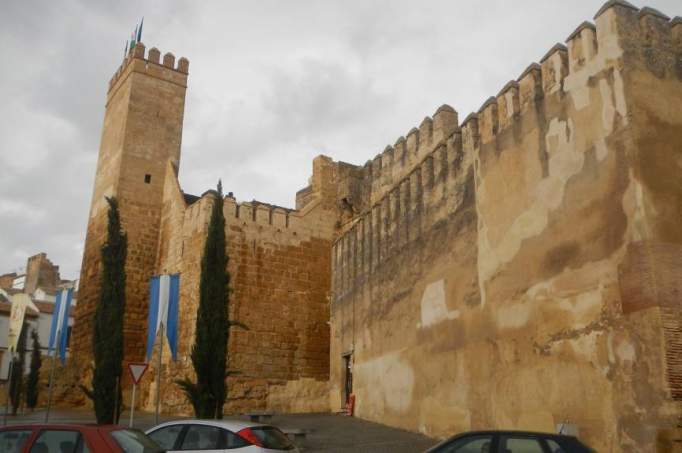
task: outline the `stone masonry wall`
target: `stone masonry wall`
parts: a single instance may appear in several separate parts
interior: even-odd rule
[[[281,412],[324,411],[328,409],[330,255],[335,207],[320,196],[323,191],[319,181],[314,184],[313,200],[300,212],[258,203],[237,203],[230,197],[225,198],[226,235],[231,279],[230,318],[245,323],[250,330],[232,329],[229,342],[229,369],[240,372],[228,380],[228,401],[225,407],[226,413],[240,413],[255,410],[265,410]],[[193,342],[198,300],[201,258],[214,192],[208,192],[190,206],[186,204],[171,167],[167,169],[157,268],[157,272],[179,272],[181,276],[178,361],[173,363],[166,349],[163,362],[162,409],[166,413],[191,414],[191,407],[173,380],[194,376],[189,356]],[[142,388],[142,404],[150,409],[154,407],[156,388],[150,377]],[[327,160],[317,160],[316,173],[327,171],[330,167]],[[151,376],[156,362],[152,360]]]
[[[679,439],[680,403],[680,298],[679,268],[682,255],[682,187],[679,183],[682,118],[682,19],[670,20],[651,8],[639,10],[624,2],[610,1],[596,14],[596,24],[584,23],[567,39],[567,46],[557,45],[449,134],[430,144],[424,156],[393,154],[390,178],[383,173],[383,164],[366,168],[356,193],[362,193],[367,208],[347,222],[332,251],[331,381],[330,404],[335,409],[342,406],[344,374],[342,354],[351,352],[357,416],[439,437],[473,429],[508,428],[554,431],[558,422],[576,424],[580,436],[599,451],[669,451],[671,439]]]
[[[12,288],[13,280],[17,277],[16,273],[12,272],[7,274],[0,275],[0,288],[7,290]]]
[[[60,282],[59,266],[55,266],[47,257],[45,253],[42,253],[29,257],[27,261],[26,272],[26,277],[24,289],[25,292],[31,294],[39,287],[49,292],[55,292]]]
[[[122,227],[128,238],[128,249],[126,263],[126,315],[124,323],[124,335],[125,361],[138,361],[143,358],[147,313],[149,278],[154,273],[166,169],[169,164],[177,171],[179,161],[188,61],[181,57],[176,65],[174,55],[167,53],[161,58],[160,52],[153,47],[145,56],[145,46],[139,42],[127,56],[119,69],[110,81],[95,182],[85,243],[79,290],[79,303],[75,312],[75,328],[72,342],[74,367],[83,367],[82,383],[90,386],[90,363],[92,356],[92,321],[101,286],[101,247],[106,239],[107,217],[108,206],[104,197],[116,196],[119,202]],[[77,391],[72,397],[71,404],[83,403],[83,395]],[[129,378],[126,372],[124,382]]]
[[[188,62],[182,57],[176,67],[174,55],[167,53],[161,62],[160,52],[153,48],[145,56],[145,47],[140,42],[128,55],[110,83],[84,256],[73,346],[72,369],[82,369],[80,382],[89,387],[93,316],[100,290],[101,266],[100,249],[106,238],[107,208],[105,197],[115,195],[119,201],[123,228],[128,237],[125,334],[125,361],[142,361],[148,312],[149,278],[156,273],[181,273],[179,360],[171,363],[168,349],[164,358],[163,411],[189,414],[189,406],[173,380],[192,375],[189,357],[194,337],[201,259],[213,194],[209,191],[197,200],[183,195],[177,179]],[[232,280],[231,316],[249,325],[249,331],[233,331],[229,345],[230,367],[240,373],[230,380],[231,394],[225,410],[233,412],[257,409],[284,411],[318,411],[327,409],[328,391],[330,258],[331,242],[341,210],[336,204],[337,182],[342,176],[341,166],[322,156],[315,159],[306,204],[296,211],[254,202],[237,204],[230,197],[225,201],[226,230]],[[141,389],[140,406],[154,407],[153,367]],[[69,405],[87,404],[81,391],[69,392],[59,402]],[[129,397],[130,383],[126,372],[123,382],[125,400]]]

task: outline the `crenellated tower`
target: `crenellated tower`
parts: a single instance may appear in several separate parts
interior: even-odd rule
[[[128,238],[126,297],[126,315],[124,328],[126,360],[141,360],[144,352],[149,277],[153,274],[157,251],[165,176],[169,163],[177,175],[179,164],[185,97],[189,62],[183,57],[176,62],[173,54],[167,52],[162,59],[159,49],[151,48],[145,57],[145,46],[139,42],[129,53],[109,83],[100,147],[83,257],[76,321],[79,327],[75,330],[72,346],[76,359],[90,360],[92,345],[92,318],[101,287],[101,247],[106,239],[107,213],[106,197],[115,196],[119,201],[122,223]]]

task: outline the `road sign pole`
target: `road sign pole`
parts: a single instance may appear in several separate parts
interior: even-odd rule
[[[160,398],[160,381],[161,373],[162,355],[164,343],[164,326],[161,322],[160,329],[160,339],[157,363],[156,388],[156,399],[155,420],[155,424],[159,424]]]
[[[137,385],[146,371],[148,367],[148,363],[132,363],[132,362],[128,364],[128,368],[130,373],[131,379],[133,385],[131,398],[129,426],[132,428],[134,423],[134,413],[135,407],[136,389]]]
[[[13,358],[13,354],[14,353],[10,352],[10,361],[8,370],[7,385],[7,397],[4,417],[3,420],[3,425],[7,425],[7,419],[9,411],[10,403],[10,399],[11,393],[10,391],[14,359]]]
[[[134,382],[133,386],[131,399],[130,418],[129,427],[133,429],[134,418],[135,402],[136,388],[137,386]]]

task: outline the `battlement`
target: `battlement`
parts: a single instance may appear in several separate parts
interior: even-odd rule
[[[349,294],[385,261],[389,260],[435,225],[448,218],[467,202],[467,193],[473,191],[470,179],[471,168],[484,153],[482,146],[488,144],[499,153],[515,140],[520,140],[521,122],[526,121],[527,129],[546,121],[545,115],[566,115],[568,110],[578,112],[590,105],[590,88],[603,97],[600,85],[593,82],[600,77],[609,77],[613,84],[622,86],[623,59],[627,52],[639,52],[643,47],[670,54],[682,52],[682,18],[671,19],[652,8],[639,9],[623,1],[613,0],[606,3],[595,16],[595,23],[585,21],[569,34],[564,44],[558,43],[552,46],[538,62],[531,63],[519,77],[506,83],[496,95],[489,97],[477,111],[470,114],[458,126],[457,111],[446,105],[398,140],[362,167],[367,207],[346,223],[333,245],[332,256],[335,294],[339,297]],[[614,103],[614,115],[621,115],[623,125],[627,122],[624,101],[608,101]],[[506,130],[510,132],[504,141],[497,141]]]
[[[502,131],[513,126],[527,112],[536,108],[538,102],[549,96],[564,96],[578,80],[580,84],[606,65],[614,65],[622,56],[624,44],[640,42],[649,45],[666,45],[670,43],[679,48],[682,44],[682,18],[671,19],[660,11],[647,7],[640,9],[623,0],[612,0],[605,3],[594,17],[595,23],[585,21],[569,34],[564,43],[556,43],[536,62],[529,65],[517,79],[509,81],[496,95],[488,98],[478,110],[468,116],[459,127],[457,111],[444,104],[432,117],[426,117],[418,127],[414,127],[392,145],[387,145],[383,151],[363,165],[363,177],[370,189],[370,203],[374,204],[413,169],[446,138],[461,127],[468,130],[462,133],[465,141],[488,143]]]
[[[189,66],[189,60],[184,57],[182,57],[176,61],[175,56],[169,52],[165,53],[162,59],[160,50],[153,46],[146,54],[146,48],[144,44],[139,42],[130,50],[117,70],[110,80],[109,85],[109,93],[116,92],[114,88],[118,86],[120,81],[124,80],[130,72],[137,72],[144,73],[157,78],[161,78],[186,87],[187,78]]]
[[[501,132],[510,127],[528,111],[535,108],[536,103],[549,96],[563,96],[608,65],[614,66],[622,56],[625,47],[638,45],[665,48],[672,45],[678,49],[682,46],[682,19],[678,17],[671,19],[659,11],[649,7],[640,9],[623,0],[611,0],[604,4],[594,17],[595,23],[584,21],[566,38],[565,45],[557,42],[537,63],[533,63],[515,80],[508,82],[498,94],[487,99],[475,114],[468,116],[461,127],[470,124],[478,133],[483,144],[492,141]],[[577,108],[585,107],[578,101]]]
[[[295,234],[305,228],[306,223],[304,219],[305,212],[253,200],[249,202],[238,202],[233,196],[227,195],[224,199],[224,215],[227,225],[236,225],[247,228],[254,227],[261,229],[266,228],[282,232],[289,231]],[[185,217],[187,224],[192,226],[192,229],[204,229],[209,221],[210,208],[212,201],[218,194],[213,190],[208,190],[202,194],[199,200],[191,204],[186,204]],[[310,230],[313,225],[308,225]]]
[[[363,178],[371,188],[371,201],[373,202],[382,197],[389,188],[402,179],[424,160],[436,147],[442,144],[454,132],[458,129],[458,116],[456,111],[448,105],[443,105],[434,113],[433,117],[424,117],[418,128],[414,127],[404,136],[399,137],[393,146],[387,145],[384,150],[366,163],[363,168]]]
[[[238,202],[232,197],[226,197],[224,201],[224,211],[226,219],[237,219],[244,224],[254,224],[262,226],[272,226],[278,228],[288,228],[297,224],[300,219],[300,213],[294,210],[254,200],[250,202]]]
[[[455,127],[448,136],[443,137],[425,154],[419,154],[420,147],[414,148],[421,160],[411,166],[410,170],[364,210],[343,226],[343,230],[334,243],[332,251],[333,285],[335,294],[342,297],[352,291],[355,284],[360,284],[381,265],[395,256],[406,247],[420,238],[424,232],[456,213],[466,201],[467,191],[462,189],[470,182],[469,167],[473,157],[463,147],[463,130]],[[417,132],[412,131],[408,136],[421,135],[422,128]],[[394,165],[401,165],[397,160]]]

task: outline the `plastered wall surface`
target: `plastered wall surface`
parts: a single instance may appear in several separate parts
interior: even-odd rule
[[[360,181],[367,208],[344,225],[345,232],[334,242],[332,264],[333,285],[330,402],[333,409],[342,405],[345,374],[343,354],[353,352],[353,385],[357,416],[439,437],[470,429],[509,428],[554,431],[558,422],[577,424],[580,436],[600,451],[666,451],[682,415],[680,397],[680,289],[681,229],[682,72],[680,64],[682,25],[653,11],[610,1],[596,16],[595,24],[583,23],[565,44],[555,47],[439,142],[414,167],[407,166],[386,190],[376,181],[378,174],[366,172]]]

